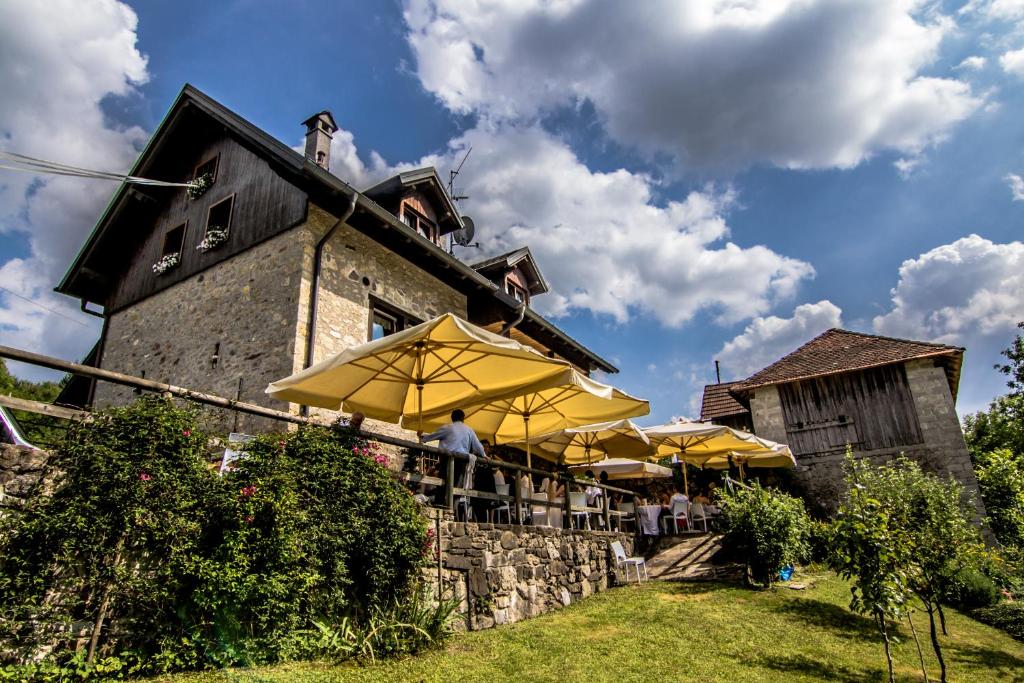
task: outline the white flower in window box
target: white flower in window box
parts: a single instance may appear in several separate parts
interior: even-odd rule
[[[197,247],[197,249],[205,252],[215,248],[226,242],[229,234],[227,229],[217,226],[213,226],[208,229],[204,238]]]
[[[202,196],[213,184],[214,179],[212,173],[205,173],[192,180],[187,189],[187,193],[190,199],[196,199]]]
[[[180,262],[180,253],[172,253],[164,256],[159,260],[153,264],[152,269],[155,274],[160,275],[176,267]]]

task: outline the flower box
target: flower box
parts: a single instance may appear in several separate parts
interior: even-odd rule
[[[216,248],[227,241],[229,233],[227,229],[216,226],[208,228],[204,238],[197,247],[198,250],[205,252]]]
[[[214,179],[212,173],[205,173],[192,180],[187,189],[187,193],[190,199],[197,199],[207,192],[213,184]]]
[[[161,275],[179,265],[180,261],[180,253],[173,253],[164,256],[151,266],[154,274]]]

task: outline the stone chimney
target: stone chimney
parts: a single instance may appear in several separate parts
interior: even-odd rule
[[[333,134],[338,128],[330,112],[325,110],[312,116],[302,123],[307,127],[305,149],[305,157],[327,170],[329,170],[330,145]]]

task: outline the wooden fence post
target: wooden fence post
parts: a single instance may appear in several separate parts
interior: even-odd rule
[[[454,489],[455,467],[454,456],[450,454],[445,454],[446,462],[445,487],[445,503],[448,510],[454,511]]]

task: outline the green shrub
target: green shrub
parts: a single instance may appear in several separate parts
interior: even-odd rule
[[[953,606],[965,612],[994,605],[998,601],[1000,594],[1000,589],[992,579],[977,569],[973,568],[964,568],[954,575],[945,591],[944,602]]]
[[[749,487],[739,487],[733,492],[723,494],[720,521],[724,545],[733,548],[738,556],[743,557],[746,563],[748,577],[765,588],[775,581],[780,570],[785,566],[795,564],[807,556],[807,541],[809,521],[803,502],[799,499],[780,492],[765,488],[756,483]]]
[[[806,562],[822,563],[826,564],[832,555],[835,537],[835,525],[829,520],[815,520],[811,519],[808,526],[807,549],[806,557],[802,558]]]
[[[971,614],[976,620],[1002,630],[1018,640],[1024,641],[1024,602],[1013,602],[1005,601],[992,606],[976,610]]]
[[[1010,547],[1024,549],[1024,456],[1004,449],[979,454],[975,457],[975,470],[983,500],[992,530],[1001,543]]]
[[[144,397],[129,407],[111,409],[73,430],[52,461],[59,474],[53,495],[30,501],[23,515],[5,521],[6,529],[0,536],[0,653],[9,653],[12,663],[27,662],[39,651],[55,646],[43,662],[0,672],[0,676],[45,678],[83,678],[100,673],[140,674],[238,664],[259,664],[297,656],[302,636],[314,622],[343,623],[409,640],[403,647],[423,647],[422,637],[387,621],[419,603],[420,574],[428,542],[426,523],[408,492],[396,485],[373,446],[322,427],[255,439],[235,471],[221,478],[206,466],[209,439],[197,428],[199,414],[158,397]],[[71,624],[86,625],[85,642],[95,634],[95,647],[78,648],[73,637],[57,633]]]

